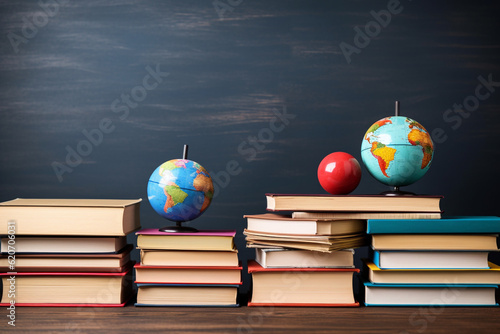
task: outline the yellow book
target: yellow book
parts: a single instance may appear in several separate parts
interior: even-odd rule
[[[500,267],[493,263],[489,262],[489,268],[473,269],[381,269],[369,260],[364,260],[368,270],[368,276],[371,282],[377,284],[456,284],[500,284]]]

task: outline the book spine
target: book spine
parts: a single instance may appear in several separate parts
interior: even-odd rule
[[[380,264],[380,252],[375,250],[373,253],[373,262],[376,266],[380,268],[381,267]]]

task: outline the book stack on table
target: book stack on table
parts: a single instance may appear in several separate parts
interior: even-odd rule
[[[234,238],[236,231],[232,230],[201,230],[195,233],[171,233],[161,232],[157,229],[144,229],[137,232],[138,237],[137,242],[138,247],[141,251],[141,263],[135,266],[138,290],[136,306],[208,306],[229,307],[238,306],[237,297],[238,289],[241,284],[241,268],[238,258],[238,253],[235,247]]]
[[[366,261],[365,302],[366,306],[412,306],[419,305],[438,306],[496,306],[495,291],[500,283],[500,267],[488,261],[489,252],[498,252],[497,235],[500,231],[500,217],[479,217],[451,217],[434,220],[423,219],[419,220],[367,220],[367,231],[372,237],[373,258]]]
[[[3,291],[0,305],[33,306],[124,306],[133,294],[131,275],[132,262],[129,257],[133,246],[127,243],[126,235],[140,228],[139,210],[140,200],[72,199],[18,199],[0,203],[0,233],[2,234],[0,264]]]
[[[248,270],[252,275],[252,294],[248,306],[317,306],[328,307],[343,306],[347,307],[358,306],[353,294],[353,275],[360,270],[354,267],[354,248],[367,245],[365,211],[354,212],[351,206],[349,213],[340,209],[344,206],[335,206],[331,201],[346,197],[339,196],[305,195],[284,195],[268,194],[268,211],[280,211],[280,214],[247,215],[247,227],[244,232],[248,248],[255,248],[256,254],[255,259],[248,262]],[[282,213],[290,210],[293,214]]]

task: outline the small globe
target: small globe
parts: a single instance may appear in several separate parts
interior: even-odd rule
[[[147,188],[149,202],[153,208],[158,214],[167,219],[172,221],[179,222],[190,221],[200,216],[209,206],[213,197],[214,189],[212,180],[208,172],[199,164],[193,161],[185,159],[174,159],[166,162],[159,166],[152,174],[149,180]]]
[[[374,123],[367,131],[362,141],[361,150],[362,159],[370,174],[379,181],[387,185],[394,186],[403,186],[411,184],[417,181],[429,170],[433,156],[434,148],[431,138],[427,130],[415,120],[401,116],[394,116],[384,118]]]

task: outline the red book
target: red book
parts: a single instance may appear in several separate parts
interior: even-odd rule
[[[235,267],[219,266],[204,267],[200,266],[146,266],[137,264],[133,267],[136,269],[136,283],[168,283],[173,284],[177,283],[200,284],[222,284],[241,285],[241,273],[242,267],[240,266]]]
[[[131,296],[133,292],[131,278],[131,269],[127,271],[119,273],[102,272],[98,273],[80,272],[46,272],[0,273],[3,285],[3,291],[0,306],[9,306],[12,302],[16,306],[70,306],[115,307],[124,306]]]
[[[355,272],[359,273],[359,269],[355,268],[264,268],[252,260],[248,262],[248,272],[252,274],[252,296],[247,306],[297,306],[320,307],[355,307],[360,305],[355,301],[353,291],[353,275]]]

